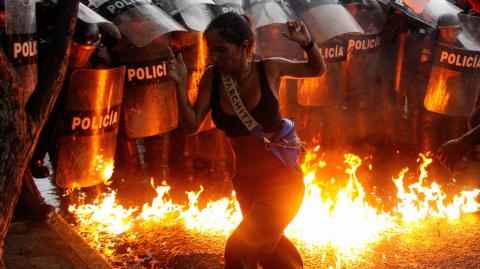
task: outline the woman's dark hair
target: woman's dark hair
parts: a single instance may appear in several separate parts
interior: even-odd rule
[[[232,12],[228,12],[219,15],[214,18],[208,26],[204,33],[213,30],[217,30],[220,36],[229,42],[236,44],[237,46],[241,46],[245,40],[249,41],[250,49],[253,47],[255,37],[255,33],[253,29],[251,21],[249,17],[245,15]]]

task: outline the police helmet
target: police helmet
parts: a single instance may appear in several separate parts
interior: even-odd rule
[[[101,36],[99,30],[98,25],[94,23],[88,23],[80,19],[77,19],[77,21],[73,39],[74,42],[80,45],[89,46],[94,46],[98,44],[101,38]]]
[[[461,27],[461,23],[457,15],[455,14],[448,13],[446,14],[442,14],[442,15],[438,17],[437,23],[437,27],[440,29],[445,28],[459,28]]]

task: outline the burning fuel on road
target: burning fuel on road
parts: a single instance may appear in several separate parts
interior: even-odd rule
[[[360,268],[425,267],[476,267],[479,259],[476,241],[480,235],[476,213],[480,206],[477,201],[480,189],[473,189],[450,195],[427,172],[432,160],[428,154],[419,154],[416,182],[410,182],[406,179],[409,169],[405,168],[391,178],[397,190],[386,199],[377,196],[366,188],[357,172],[360,167],[371,170],[373,166],[362,164],[361,158],[352,154],[343,155],[344,164],[331,164],[324,161],[317,147],[308,151],[302,166],[306,188],[303,204],[295,219],[286,230],[287,237],[292,238],[304,257],[306,268],[335,268],[356,267]],[[198,200],[205,189],[200,185],[198,191],[187,191],[188,204],[175,203],[169,196],[170,187],[166,181],[157,186],[152,182],[158,196],[140,208],[125,208],[116,201],[115,192],[105,193],[91,204],[72,204],[68,209],[76,218],[75,228],[88,242],[107,257],[115,268],[129,268],[133,265],[146,268],[221,268],[223,248],[226,239],[241,220],[241,213],[234,194],[200,206]],[[333,168],[344,173],[324,179],[322,171]]]

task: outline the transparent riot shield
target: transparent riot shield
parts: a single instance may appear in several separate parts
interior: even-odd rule
[[[459,18],[462,24],[460,33],[455,42],[447,43],[443,42],[438,45],[436,52],[424,101],[424,105],[427,110],[450,116],[462,116],[467,117],[473,110],[476,104],[480,89],[480,17],[459,14]]]
[[[303,59],[303,51],[296,43],[292,42],[281,35],[282,32],[288,32],[285,22],[295,19],[295,15],[286,2],[279,0],[270,0],[256,1],[250,0],[245,2],[246,13],[252,18],[252,22],[257,32],[257,36],[255,54],[261,56],[262,58],[271,57],[282,57],[292,59]]]
[[[116,25],[124,36],[128,38],[131,43],[138,47],[144,47],[156,38],[173,31],[185,31],[185,28],[177,22],[162,10],[153,4],[148,0],[89,0],[93,6],[95,11]]]
[[[33,92],[38,82],[37,67],[38,56],[37,51],[37,43],[35,5],[35,1],[27,1],[5,0],[5,30],[6,36],[2,45],[8,58],[15,69],[19,74],[23,83],[23,104],[26,103]]]
[[[141,138],[165,133],[177,127],[178,121],[178,117],[176,101],[175,84],[168,76],[167,71],[167,63],[169,55],[168,45],[170,41],[170,37],[167,35],[158,38],[143,48],[137,48],[125,40],[120,41],[120,62],[127,66],[125,81],[124,108],[125,126],[127,135],[132,138]]]
[[[475,107],[480,90],[480,50],[474,51],[456,47],[444,43],[438,45],[424,101],[424,105],[427,110],[450,116],[469,116]]]
[[[230,12],[234,12],[239,14],[243,14],[244,12],[243,4],[243,0],[215,0],[215,10],[214,14],[216,15],[225,13]]]
[[[245,0],[245,6],[246,12],[252,19],[253,24],[255,28],[259,28],[266,25],[275,24],[283,24],[289,20],[292,20],[295,16],[293,12],[290,8],[287,2],[282,0]]]
[[[118,39],[120,39],[121,35],[121,34],[118,28],[111,22],[107,20],[91,9],[86,6],[82,3],[79,3],[77,17],[83,21],[92,24],[97,24],[109,32],[109,34]]]
[[[382,9],[376,1],[366,1],[362,2],[354,2],[346,5],[346,8],[362,28],[364,33],[350,34],[348,40],[347,80],[347,87],[345,95],[353,95],[375,89],[376,73],[377,65],[379,61],[379,55],[381,43],[381,33],[386,21],[386,14],[384,14]]]
[[[63,134],[60,138],[57,169],[55,178],[57,186],[64,188],[89,187],[103,182],[109,179],[113,172],[117,133],[120,118],[123,90],[123,84],[125,73],[125,66],[113,69],[80,69],[73,72],[71,76],[66,106],[65,108]]]
[[[476,16],[472,16],[464,14],[457,14],[462,24],[462,28],[458,38],[459,41],[465,49],[477,51],[480,50],[479,44],[480,42],[480,17]]]
[[[348,37],[349,36],[346,35],[338,37],[319,45],[322,55],[323,56],[327,66],[327,70],[325,74],[318,78],[311,78],[300,80],[298,80],[298,86],[297,93],[298,103],[305,106],[328,106],[338,104],[340,97],[340,93],[346,91],[346,67],[345,63],[347,59]]]
[[[175,18],[191,30],[203,32],[206,28],[214,16],[215,4],[213,0],[154,0],[153,2],[158,6],[163,9],[166,13]]]
[[[437,22],[438,17],[443,14],[449,13],[454,14],[461,12],[461,9],[452,4],[445,0],[406,0],[402,1],[390,1],[389,4],[394,8],[401,11],[410,17],[423,23],[430,26],[435,27]]]
[[[291,7],[299,18],[305,22],[318,45],[321,44],[333,38],[346,33],[362,33],[363,31],[361,27],[351,15],[347,11],[343,6],[339,4],[337,0],[290,0]]]
[[[327,71],[320,77],[297,80],[297,100],[300,105],[298,108],[297,123],[299,130],[306,138],[314,138],[323,147],[340,146],[344,144],[346,131],[341,124],[341,92],[345,92],[346,86],[346,70],[347,48],[348,42],[347,35],[343,35],[332,39],[319,45],[322,54],[326,63]]]

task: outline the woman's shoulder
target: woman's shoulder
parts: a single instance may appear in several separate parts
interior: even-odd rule
[[[206,79],[210,81],[211,81],[215,73],[218,72],[214,66],[213,65],[210,65],[206,66],[202,76],[204,78],[202,79]]]
[[[204,71],[203,72],[200,83],[200,87],[205,86],[203,87],[210,88],[211,88],[215,75],[218,71],[216,69],[213,65],[210,65],[206,66]]]

